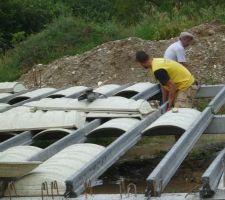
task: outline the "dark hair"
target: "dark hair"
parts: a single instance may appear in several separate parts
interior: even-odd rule
[[[143,51],[140,51],[136,52],[136,61],[140,62],[142,62],[140,63],[145,62],[149,60],[149,55]]]

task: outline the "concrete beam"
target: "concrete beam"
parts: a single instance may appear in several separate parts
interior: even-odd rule
[[[30,158],[29,161],[44,161],[48,159],[60,151],[69,146],[73,144],[79,143],[83,143],[86,139],[86,134],[87,134],[94,129],[100,125],[101,125],[101,120],[99,119],[97,119],[89,123],[85,126],[64,137],[51,145],[44,149],[39,153]]]
[[[200,190],[200,194],[201,198],[207,198],[212,197],[215,193],[217,189],[220,179],[223,173],[224,167],[224,161],[225,153],[225,149],[223,150],[222,150],[210,165],[207,169],[202,176],[202,186]]]
[[[102,174],[114,163],[129,149],[137,143],[141,138],[141,132],[161,115],[161,110],[158,110],[148,116],[143,120],[134,128],[126,132],[112,143],[98,156],[91,162],[90,162],[79,171],[72,176],[66,180],[66,191],[65,196],[69,195],[70,197],[74,197],[79,195],[80,194],[81,194],[84,189],[84,184],[88,179],[92,182],[96,181],[98,177]]]

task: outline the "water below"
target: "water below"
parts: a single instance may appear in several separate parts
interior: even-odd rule
[[[181,170],[178,175],[175,176],[170,182],[166,188],[164,192],[173,193],[189,193],[197,191],[200,187],[200,179],[202,174],[202,170],[200,170],[193,172]],[[94,193],[97,194],[116,194],[120,193],[119,185],[114,182],[105,182],[101,185],[97,186],[93,188]],[[125,186],[126,190],[129,183],[134,183],[137,187],[137,193],[143,194],[145,192],[146,186],[146,181],[144,180],[127,180],[129,179],[125,180]]]

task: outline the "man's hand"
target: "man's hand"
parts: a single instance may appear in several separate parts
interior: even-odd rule
[[[172,80],[169,80],[166,84],[167,88],[168,86],[169,96],[169,101],[167,109],[168,112],[172,107],[174,103],[176,95],[177,88],[175,84]]]

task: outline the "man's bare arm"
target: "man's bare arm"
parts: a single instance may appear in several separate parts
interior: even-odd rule
[[[172,80],[169,80],[166,84],[167,88],[168,86],[169,92],[169,101],[168,105],[167,110],[170,110],[172,107],[174,103],[176,95],[177,88],[175,84]]]
[[[165,103],[168,99],[168,93],[169,95],[168,91],[163,88],[163,86],[161,86],[162,96],[162,102]]]

